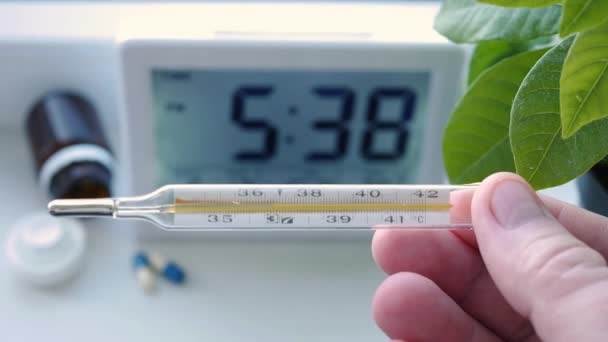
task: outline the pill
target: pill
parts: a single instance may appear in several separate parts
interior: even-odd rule
[[[158,253],[151,253],[149,256],[149,262],[153,269],[159,273],[166,279],[175,284],[181,284],[185,282],[185,271],[179,265],[174,262],[169,260],[162,255]]]
[[[142,252],[138,252],[135,256],[133,262],[133,266],[135,270],[135,276],[138,283],[145,292],[149,293],[155,290],[156,286],[156,275],[151,265],[148,257]]]

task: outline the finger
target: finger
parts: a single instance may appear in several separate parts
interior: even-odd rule
[[[448,296],[430,280],[419,275],[411,273],[400,273],[389,277],[378,289],[373,302],[374,318],[378,325],[390,338],[408,341],[448,341],[452,342],[465,341],[469,342],[484,341],[500,341],[495,335],[468,315]]]
[[[551,214],[533,190],[519,176],[503,173],[488,177],[476,191],[471,206],[474,227],[481,253],[490,274],[507,301],[523,316],[530,318],[540,338],[544,340],[559,341],[583,340],[588,341],[605,341],[608,336],[608,270],[604,257],[568,232]]]
[[[450,194],[450,204],[453,206],[450,210],[450,222],[457,224],[470,224],[472,221],[470,211],[470,207],[474,194],[474,190],[464,190],[460,191],[455,191]],[[477,244],[474,233],[469,230],[453,230],[452,233],[466,244],[472,248],[477,249]]]
[[[562,225],[573,235],[580,240],[603,255],[604,259],[608,259],[608,218],[580,208],[571,204],[560,201],[550,197],[540,195],[541,199],[549,211],[558,221]]]
[[[563,226],[577,238],[602,254],[608,260],[608,218],[591,212],[570,204],[548,196],[539,195],[545,206],[558,221]],[[453,206],[450,211],[451,221],[457,223],[469,223],[472,221],[470,209],[474,191],[468,190],[456,191],[451,194],[450,201]],[[456,230],[452,232],[455,234],[470,246],[477,248],[477,242],[474,235],[469,231]]]
[[[447,231],[410,231],[382,230],[375,233],[372,245],[373,255],[376,261],[383,270],[389,274],[393,274],[401,272],[414,272],[430,279],[473,317],[503,338],[510,340],[518,340],[531,335],[533,331],[527,319],[518,314],[503,297],[494,284],[487,272],[478,251],[472,248],[454,235]]]
[[[412,272],[421,274],[435,282],[447,293],[455,299],[459,299],[466,293],[471,282],[483,269],[483,264],[478,251],[471,248],[454,235],[448,231],[404,231],[388,230],[376,230],[372,243],[372,254],[377,264],[388,274],[403,272]]]

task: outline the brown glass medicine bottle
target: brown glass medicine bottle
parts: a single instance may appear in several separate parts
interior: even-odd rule
[[[102,127],[94,107],[83,97],[70,92],[53,92],[44,96],[31,108],[26,120],[26,129],[37,172],[39,183],[51,198],[88,198],[107,197],[111,195],[112,172],[114,167],[114,158],[107,143]]]

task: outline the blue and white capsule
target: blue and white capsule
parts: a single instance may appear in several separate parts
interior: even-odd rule
[[[166,279],[172,283],[180,285],[184,283],[186,278],[186,274],[182,267],[174,262],[169,260],[162,255],[158,253],[151,253],[149,256],[149,261],[153,269],[160,274]]]
[[[135,275],[138,283],[146,293],[152,293],[156,288],[157,277],[147,255],[143,252],[139,252],[135,254],[133,261],[133,266],[135,271]]]

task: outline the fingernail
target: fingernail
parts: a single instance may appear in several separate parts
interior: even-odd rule
[[[506,229],[514,229],[520,227],[526,223],[545,215],[545,212],[540,204],[537,196],[526,184],[513,180],[507,180],[498,184],[495,188],[492,197],[491,206],[497,221]]]

